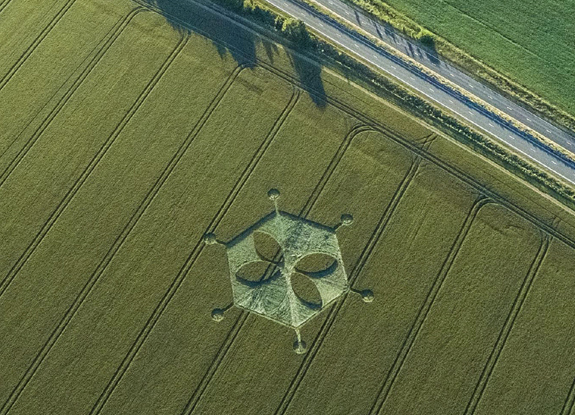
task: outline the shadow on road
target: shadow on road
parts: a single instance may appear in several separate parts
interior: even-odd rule
[[[144,0],[145,2],[158,9],[172,27],[180,32],[188,34],[196,33],[209,38],[222,57],[228,54],[239,64],[251,68],[256,67],[258,46],[261,46],[270,63],[274,63],[274,58],[279,52],[278,46],[274,43],[256,35],[233,24],[217,14],[208,12],[194,3],[186,0]],[[298,54],[287,50],[290,59],[300,84],[309,94],[313,102],[319,107],[323,107],[328,103],[321,75],[321,65],[313,63],[303,58]],[[243,0],[236,0],[238,9],[243,8]]]
[[[440,61],[439,56],[437,51],[434,37],[428,34],[424,34],[420,39],[420,43],[423,45],[423,49],[425,56],[430,62],[431,64],[435,65],[439,65]]]

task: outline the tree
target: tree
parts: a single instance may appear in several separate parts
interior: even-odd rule
[[[425,31],[419,34],[419,40],[423,45],[433,49],[435,48],[435,39],[433,35],[430,33]]]
[[[303,47],[307,47],[310,43],[310,36],[304,23],[300,20],[289,18],[284,21],[281,30],[288,38],[299,46]]]

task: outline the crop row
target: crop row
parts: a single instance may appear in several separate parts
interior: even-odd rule
[[[201,38],[166,35],[155,17],[135,11],[100,29],[108,32],[79,67],[60,92],[48,89],[48,75],[38,85],[44,95],[22,94],[24,84],[58,35],[73,29],[61,16],[81,11],[68,2],[69,9],[50,23],[8,74],[0,94],[25,101],[10,102],[10,108],[28,103],[36,112],[14,114],[14,129],[6,134],[0,190],[0,213],[9,245],[3,247],[0,313],[8,316],[0,330],[15,341],[0,347],[0,356],[10,357],[0,389],[1,414],[57,411],[72,392],[76,401],[66,403],[67,410],[93,413],[142,413],[162,410],[215,413],[244,412],[256,402],[264,412],[291,413],[343,408],[352,411],[444,412],[452,410],[479,413],[495,405],[512,407],[522,390],[515,388],[506,402],[497,400],[514,362],[522,358],[517,337],[532,335],[523,367],[530,367],[538,350],[553,344],[526,331],[535,314],[545,279],[557,272],[556,284],[564,284],[567,265],[556,259],[573,252],[569,239],[426,151],[435,136],[427,135],[415,146],[381,123],[328,96],[326,108],[321,108],[291,84],[305,87],[281,70],[262,63],[248,72],[219,57]],[[264,193],[271,187],[281,188],[280,208],[332,225],[343,212],[357,217],[353,227],[339,230],[343,257],[353,284],[375,290],[377,302],[368,306],[347,295],[302,329],[311,350],[302,360],[293,357],[289,329],[245,312],[230,311],[230,318],[214,327],[208,311],[230,301],[225,253],[207,251],[200,239],[206,229],[227,240],[271,210]],[[568,370],[558,375],[557,394],[532,399],[542,408],[572,405]],[[559,328],[548,337],[560,343],[568,336],[557,309],[544,315]],[[148,52],[137,58],[130,54],[134,47]],[[537,227],[548,234],[541,243]]]
[[[0,170],[3,181],[21,155],[25,153],[29,144],[34,142],[36,136],[70,98],[121,33],[137,11],[143,11],[137,8],[131,14],[125,4],[119,5],[116,11],[118,20],[112,19],[104,13],[96,13],[101,6],[100,2],[91,3],[80,2],[73,5],[32,53],[23,56],[13,57],[7,54],[6,63],[17,69],[3,74],[0,95],[0,110],[11,115],[0,119]],[[4,25],[4,21],[0,28],[9,30],[14,29],[10,24],[20,25],[23,10],[17,9],[15,16]],[[84,27],[80,16],[93,15],[95,27]],[[17,5],[31,3],[35,2],[18,2]]]
[[[199,119],[220,79],[216,74],[225,72],[225,66],[218,71],[208,70],[197,61],[198,77],[205,78],[197,90],[206,92],[197,96],[189,96],[180,92],[181,81],[186,79],[185,71],[194,65],[194,59],[178,59],[177,64],[178,70],[165,71],[184,45],[176,37],[159,42],[141,37],[138,29],[125,35],[134,37],[123,44],[131,46],[141,38],[142,46],[152,51],[156,48],[153,60],[148,56],[142,56],[144,62],[132,61],[132,68],[117,64],[118,57],[129,55],[122,47],[110,50],[100,70],[93,73],[98,89],[89,84],[87,89],[78,91],[77,98],[54,122],[52,129],[38,141],[39,152],[27,154],[28,169],[17,169],[11,177],[10,185],[2,187],[2,192],[14,194],[6,199],[4,216],[13,226],[18,223],[6,217],[25,214],[30,228],[11,233],[10,243],[36,241],[19,271],[13,287],[8,287],[1,305],[10,309],[14,320],[6,319],[3,330],[15,330],[19,324],[17,309],[29,309],[33,304],[37,304],[35,290],[45,290],[45,283],[58,290],[53,295],[70,295],[85,283],[70,278],[75,272],[86,277],[86,268],[91,266],[82,257],[97,259],[105,254],[136,208],[135,201],[142,200],[158,176],[182,143],[180,138],[186,129],[192,129],[191,123]],[[25,179],[38,181],[40,171],[46,176],[47,186],[53,185],[52,198],[56,199],[59,192],[66,189],[65,184],[46,174],[47,167],[52,166],[55,175],[59,175],[70,158],[73,169],[68,174],[76,172],[75,184],[56,210],[57,218],[52,216],[40,227],[46,231],[36,234],[33,225],[41,224],[40,220],[50,211],[50,199],[43,202],[36,197],[35,210],[22,213],[24,208],[14,209],[31,185]],[[21,331],[22,336],[36,336],[41,343],[23,341],[30,346],[20,361],[13,359],[15,374],[23,372],[17,366],[31,363],[29,353],[45,341],[45,333],[32,331]],[[103,109],[108,108],[110,115],[102,119],[94,117],[92,129],[82,116],[82,106],[88,111],[96,111],[101,117]],[[45,314],[46,318],[65,310],[66,306],[45,294],[45,304],[52,304],[54,309]],[[86,129],[100,141],[107,137],[107,145],[93,146],[87,139]],[[3,384],[5,394],[15,381],[6,374]],[[171,119],[175,127],[168,131],[161,128],[162,123]],[[122,187],[109,185],[122,175],[126,178]],[[83,137],[82,145],[66,144],[61,141],[78,142],[77,136]],[[78,226],[87,226],[91,232],[77,233]],[[11,347],[19,347],[19,343],[7,344],[5,352],[10,353]],[[172,84],[165,85],[162,76],[167,73]],[[129,101],[133,103],[123,112],[116,112]],[[74,135],[69,129],[69,125],[76,125],[79,131]],[[32,280],[39,278],[38,287],[27,286]],[[169,104],[179,102],[182,108],[176,111]],[[110,75],[110,68],[117,68],[118,76]],[[53,251],[54,246],[60,246],[60,255]],[[127,86],[139,96],[124,91]],[[153,163],[147,158],[150,152],[154,154]],[[11,307],[13,301],[19,301],[19,307]],[[81,163],[82,158],[90,163],[84,167]],[[113,216],[100,216],[107,211]],[[153,17],[147,24],[155,24]],[[82,187],[89,175],[91,179]],[[167,47],[171,43],[179,47]],[[159,83],[162,88],[153,88]],[[139,163],[136,154],[141,154]],[[43,324],[41,319],[34,324]],[[51,262],[50,257],[59,259]],[[45,192],[46,187],[38,189]],[[59,162],[61,156],[65,161]]]

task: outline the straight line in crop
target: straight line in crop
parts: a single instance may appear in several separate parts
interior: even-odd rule
[[[48,24],[25,50],[17,61],[12,66],[10,69],[0,81],[0,92],[14,75],[40,44],[56,26],[61,19],[63,17],[76,1],[77,0],[69,0],[58,12]],[[2,9],[0,5],[0,14]]]
[[[114,141],[115,137],[113,133],[104,144],[70,189],[29,245],[12,267],[5,278],[0,283],[0,298],[27,261],[61,214],[66,208],[74,196],[103,156],[109,147],[105,145]],[[142,9],[131,11],[116,28],[113,34],[104,44],[99,54],[95,56],[80,76],[70,88],[66,94],[33,135],[29,141],[0,177],[0,187],[4,184],[7,179],[34,144],[57,115],[66,103],[101,59],[109,48],[119,36],[131,21]]]
[[[147,338],[160,318],[204,248],[203,240],[199,240],[196,245],[157,306],[150,317],[127,354],[104,390],[91,410],[90,415],[99,414]],[[293,94],[285,108],[276,121],[270,132],[244,170],[209,225],[209,231],[213,232],[223,218],[253,172],[281,128],[299,98],[299,90],[294,90]]]
[[[388,224],[405,192],[411,183],[417,172],[421,163],[421,158],[417,157],[414,161],[399,185],[386,209],[380,219],[350,274],[349,279],[350,287],[355,282],[371,255],[375,247],[386,229]],[[338,299],[329,312],[321,327],[316,339],[310,349],[309,353],[305,355],[304,359],[298,371],[292,380],[274,415],[283,415],[287,410],[296,392],[324,341],[347,297],[348,292]]]
[[[103,44],[98,52],[84,69],[50,113],[32,135],[25,145],[11,162],[5,170],[0,176],[0,188],[16,168],[29,151],[71,98],[116,40],[137,14],[145,10],[144,8],[136,8],[126,16],[114,27],[112,35],[103,41]],[[20,133],[16,139],[18,139],[22,133]]]
[[[32,363],[11,393],[8,399],[0,410],[0,415],[7,414],[38,369],[43,361],[91,291],[96,282],[131,230],[126,230],[120,235],[104,259],[85,285],[56,327],[43,347],[34,359]],[[37,247],[80,188],[115,141],[129,121],[138,110],[158,83],[172,63],[182,51],[187,42],[188,38],[182,37],[172,52],[158,70],[114,131],[75,184],[74,188],[69,192],[57,215],[50,218],[49,225],[43,233],[27,257],[28,258],[32,255],[32,251]],[[140,209],[135,213],[139,216],[133,222],[133,227],[145,209]],[[9,284],[5,284],[3,294]],[[13,274],[12,280],[17,275]]]
[[[370,411],[370,414],[379,414],[382,409],[402,367],[416,340],[431,308],[461,248],[481,208],[487,204],[494,201],[484,196],[479,196],[472,206],[453,243],[449,253],[445,259],[440,270],[437,275],[424,302],[423,303],[396,357],[388,374],[379,391]]]
[[[473,415],[489,381],[491,375],[504,347],[518,315],[521,310],[528,295],[542,263],[547,255],[550,243],[550,236],[543,234],[539,249],[528,271],[500,333],[488,359],[472,395],[466,408],[464,415]]]

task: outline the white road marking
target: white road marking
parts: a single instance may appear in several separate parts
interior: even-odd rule
[[[545,164],[536,158],[530,155],[516,146],[511,146],[519,152],[531,159],[542,164]],[[572,177],[568,177],[558,171],[554,170],[554,173],[564,178],[570,182],[575,183],[574,179]],[[467,118],[461,114],[460,115],[461,117],[481,129],[484,129],[471,119]],[[338,44],[347,48],[346,46],[332,38],[328,34],[324,33],[324,37],[325,36],[333,41]],[[278,4],[273,4],[278,8],[287,12],[287,11]],[[435,99],[421,91],[425,95],[437,102],[437,99]],[[537,150],[534,148],[530,148],[531,152],[537,153]],[[476,89],[471,83],[469,86],[472,89]],[[510,136],[511,140],[516,140],[516,137]],[[470,110],[468,110],[471,115],[475,114]],[[389,71],[384,68],[380,66],[383,69],[389,73]],[[337,35],[341,38],[340,34]],[[554,160],[553,163],[557,164]]]

